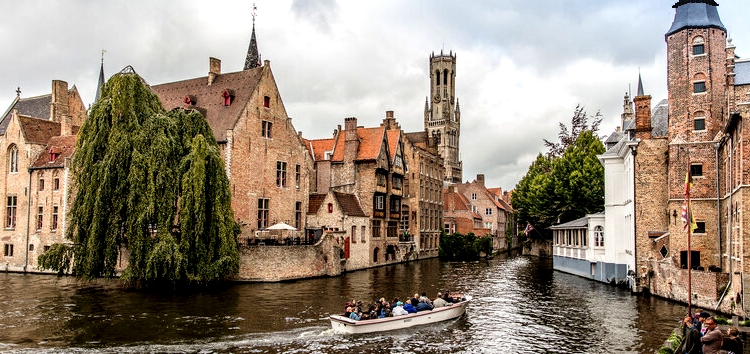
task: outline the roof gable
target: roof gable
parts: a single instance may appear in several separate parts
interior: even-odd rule
[[[158,96],[162,105],[167,111],[178,107],[195,108],[204,114],[214,134],[215,139],[220,142],[226,141],[226,131],[234,128],[242,112],[248,104],[263,77],[264,66],[248,70],[231,73],[221,74],[216,77],[211,85],[208,85],[208,76],[201,77],[151,86],[152,91]],[[235,97],[229,106],[224,106],[223,94],[225,90]],[[193,105],[186,104],[186,95],[195,100]]]
[[[61,131],[60,123],[48,120],[28,117],[19,115],[19,125],[26,142],[28,143],[47,144],[50,139],[54,136],[59,136]]]

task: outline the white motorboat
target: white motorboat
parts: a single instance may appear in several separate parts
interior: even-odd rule
[[[466,300],[448,306],[426,311],[405,315],[375,319],[362,320],[358,321],[339,315],[330,315],[331,326],[334,331],[348,333],[366,333],[388,331],[428,324],[449,320],[457,318],[464,314],[467,306],[471,299],[471,296],[465,296]]]

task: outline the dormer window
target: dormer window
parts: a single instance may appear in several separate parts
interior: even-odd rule
[[[264,96],[263,103],[263,107],[268,108],[270,107],[270,97],[268,96]]]
[[[227,89],[226,89],[222,92],[223,104],[225,106],[230,106],[232,103],[235,97],[233,90]]]
[[[195,106],[195,105],[197,101],[196,97],[192,95],[186,95],[184,98],[184,104],[188,106]]]
[[[49,151],[49,161],[50,163],[55,162],[57,158],[59,155],[59,150],[55,147],[51,147]]]

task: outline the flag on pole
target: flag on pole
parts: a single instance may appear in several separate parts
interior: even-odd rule
[[[691,228],[690,231],[692,232],[698,227],[691,209],[688,204],[687,199],[683,204],[682,209],[681,218],[684,224],[683,230],[687,230],[689,224]]]
[[[684,188],[684,194],[686,197],[689,196],[691,188],[692,188],[693,184],[692,176],[691,171],[688,170],[687,174],[686,172],[686,178]]]
[[[527,226],[524,232],[527,237],[533,230],[534,232],[534,227],[529,223],[527,221]]]

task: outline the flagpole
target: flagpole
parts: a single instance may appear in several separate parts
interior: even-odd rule
[[[692,268],[691,261],[692,256],[691,247],[692,219],[692,212],[690,202],[690,185],[691,181],[690,160],[688,154],[687,175],[686,180],[685,193],[687,208],[687,233],[687,256],[688,278],[688,315],[692,317],[691,303],[692,305],[691,272]]]

